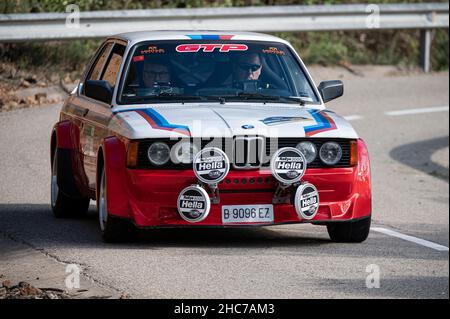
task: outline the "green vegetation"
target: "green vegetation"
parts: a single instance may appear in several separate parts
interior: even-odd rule
[[[187,8],[210,7],[252,6],[281,5],[309,5],[332,4],[369,3],[413,3],[436,2],[449,2],[445,0],[343,0],[79,0],[75,1],[71,0],[3,0],[0,4],[0,12],[5,13],[51,12],[65,12],[65,7],[69,4],[74,3],[78,5],[82,11],[132,9],[172,8]]]
[[[0,44],[0,56],[2,56],[2,62],[9,62],[14,63],[19,70],[30,70],[47,73],[47,74],[58,73],[63,74],[75,71],[81,74],[88,61],[100,44],[102,40],[74,40],[72,41],[66,41],[38,42],[6,44]]]
[[[420,54],[420,32],[417,30],[387,30],[389,31],[329,32],[289,33],[279,33],[277,35],[290,41],[296,48],[306,63],[315,63],[329,65],[343,63],[362,64],[398,65],[403,67],[416,66],[418,65]],[[449,35],[448,30],[438,30],[433,33],[433,42],[431,62],[434,70],[447,70],[449,67]]]
[[[305,62],[309,64],[314,63],[330,65],[341,63],[362,64],[388,64],[404,66],[417,66],[420,52],[419,35],[419,30],[394,30],[390,31],[331,32],[277,33],[277,35],[290,41],[299,51]],[[0,7],[0,13],[51,12],[64,12],[67,4],[76,3],[82,11],[128,9],[214,7],[313,4],[375,3],[393,3],[406,2],[410,3],[429,2],[448,2],[446,1],[425,1],[415,0],[411,1],[389,0],[305,0],[301,1],[289,0],[178,0],[174,1],[160,0],[82,0],[75,1],[64,0],[1,0]],[[77,40],[40,43],[28,43],[6,44],[0,45],[0,54],[5,61],[15,63],[20,68],[26,69],[32,67],[54,72],[71,72],[75,70],[80,72],[95,49],[99,44],[101,40]],[[434,70],[446,70],[449,66],[449,30],[437,30],[434,34],[432,53],[432,66]]]

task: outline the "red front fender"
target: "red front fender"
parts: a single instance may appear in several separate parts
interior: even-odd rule
[[[104,139],[101,150],[103,163],[97,163],[97,198],[98,198],[101,174],[101,169],[104,168],[106,175],[107,201],[108,213],[115,216],[128,218],[132,217],[129,207],[129,201],[130,195],[128,191],[126,170],[126,147],[125,143],[116,137],[109,137]],[[100,155],[97,160],[101,160]]]

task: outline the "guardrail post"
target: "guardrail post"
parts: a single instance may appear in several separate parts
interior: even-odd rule
[[[429,71],[430,73],[431,65],[431,50],[432,34],[432,30],[428,29],[425,29],[420,31],[420,51],[421,49],[420,56],[420,64],[424,72],[428,73]]]

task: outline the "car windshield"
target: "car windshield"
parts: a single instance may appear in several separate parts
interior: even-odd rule
[[[271,42],[218,40],[214,41],[196,40],[175,41],[161,41],[145,42],[135,45],[131,52],[126,73],[122,83],[118,103],[123,104],[134,104],[158,102],[210,101],[214,100],[222,102],[252,101],[306,104],[314,104],[319,102],[311,83],[296,58],[288,47],[281,43]]]

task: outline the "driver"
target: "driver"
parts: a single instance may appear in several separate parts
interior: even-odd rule
[[[245,54],[239,55],[236,61],[233,65],[233,81],[246,81],[251,80],[255,81],[259,79],[262,69],[261,59],[258,53],[251,53],[249,54]]]
[[[162,59],[152,59],[146,59],[144,63],[143,70],[143,82],[145,87],[150,88],[154,87],[156,83],[157,84],[163,83],[166,84],[170,84],[171,80],[171,76],[170,71],[167,65]]]

